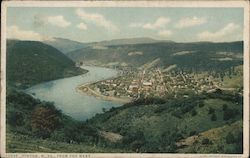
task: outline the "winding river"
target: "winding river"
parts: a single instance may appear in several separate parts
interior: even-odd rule
[[[77,76],[61,79],[51,81],[44,83],[39,84],[32,87],[24,91],[25,92],[43,101],[47,101],[54,102],[55,106],[59,109],[64,113],[68,115],[77,120],[81,120],[82,121],[92,117],[97,113],[101,113],[103,108],[108,109],[112,107],[116,107],[121,106],[121,104],[103,100],[90,96],[78,93],[76,90],[77,86],[88,83],[106,79],[117,76],[118,72],[112,69],[105,68],[101,67],[89,66],[84,66],[81,68],[89,70],[89,72],[85,74]]]

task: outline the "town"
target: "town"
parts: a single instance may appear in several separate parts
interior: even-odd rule
[[[87,85],[80,86],[80,90],[99,97],[103,99],[112,100],[119,100],[123,102],[127,102],[141,98],[154,97],[164,97],[168,95],[172,95],[175,97],[180,96],[185,97],[189,97],[189,94],[198,94],[204,92],[213,92],[222,85],[220,78],[216,78],[212,75],[207,73],[188,73],[184,71],[166,71],[160,68],[143,69],[141,68],[138,69],[130,67],[125,67],[119,70],[119,76],[115,78],[110,79],[97,82]]]

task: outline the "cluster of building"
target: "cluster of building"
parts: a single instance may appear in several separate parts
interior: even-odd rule
[[[121,75],[116,78],[98,82],[91,85],[89,87],[99,93],[106,96],[123,97],[127,97],[135,99],[142,97],[155,96],[160,97],[170,93],[173,94],[178,94],[178,92],[182,92],[186,90],[191,91],[195,93],[200,93],[204,91],[209,91],[213,90],[217,88],[221,85],[220,82],[215,79],[211,76],[207,74],[191,74],[184,72],[163,72],[158,67],[154,69],[146,70],[129,69],[131,70],[123,70]]]

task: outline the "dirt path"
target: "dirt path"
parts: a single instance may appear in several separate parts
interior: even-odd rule
[[[100,136],[101,136],[106,139],[107,139],[112,142],[116,142],[122,139],[124,137],[121,135],[116,133],[110,132],[101,131],[99,132]]]

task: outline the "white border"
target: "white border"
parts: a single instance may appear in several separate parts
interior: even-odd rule
[[[0,153],[0,157],[4,157],[5,155],[6,144],[5,140],[6,130],[5,124],[6,120],[6,111],[5,107],[6,103],[6,59],[5,61],[6,57],[6,16],[7,10],[6,3],[2,3],[1,12],[1,75],[1,97],[0,102],[1,100],[1,109],[0,113],[1,119],[1,123],[0,142],[0,148],[1,146]]]
[[[244,105],[243,112],[243,143],[244,147],[243,151],[244,155],[248,155],[249,157],[249,107],[249,101],[250,97],[249,90],[250,87],[249,80],[250,67],[249,62],[249,54],[250,50],[249,45],[249,23],[250,25],[249,16],[250,12],[249,7],[249,2],[247,6],[247,7],[244,8],[244,58],[243,62],[244,62],[243,68],[244,68],[243,74],[244,78],[244,84],[243,89],[244,87],[243,104]]]
[[[138,2],[130,1],[70,1],[28,1],[3,1],[1,11],[1,53],[1,118],[1,148],[0,152],[2,157],[11,157],[15,156],[20,157],[31,157],[36,156],[41,157],[42,155],[46,157],[58,157],[64,155],[80,155],[94,157],[139,157],[143,158],[156,157],[218,157],[248,157],[249,153],[249,2],[247,1],[136,1]],[[6,96],[6,60],[6,21],[7,7],[207,7],[230,7],[228,8],[240,7],[244,8],[244,109],[243,120],[244,140],[244,149],[243,154],[133,154],[122,154],[118,153],[114,154],[104,153],[84,153],[80,154],[58,153],[54,154],[50,153],[37,153],[33,154],[25,153],[6,154],[5,149],[6,141],[5,143],[6,133],[5,123],[6,117],[5,119],[6,110],[5,112]]]
[[[189,0],[183,1],[174,1],[168,0],[170,1],[163,0],[159,1],[155,0],[145,1],[109,1],[111,0],[105,1],[98,1],[92,0],[94,1],[88,0],[90,1],[38,1],[9,1],[4,3],[8,3],[8,7],[35,7],[33,6],[40,7],[118,7],[116,6],[123,7],[244,7],[248,4],[248,0],[229,1],[225,0],[217,1],[207,0],[209,1],[187,1]]]

